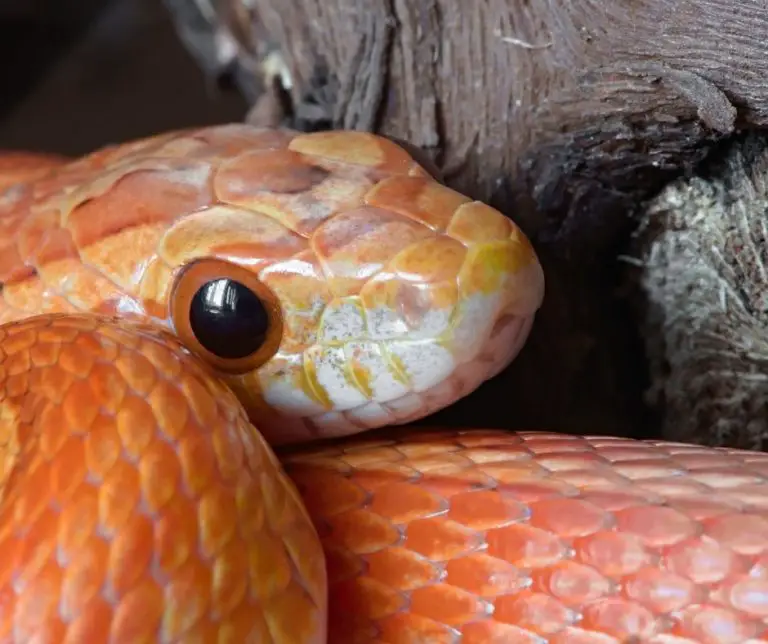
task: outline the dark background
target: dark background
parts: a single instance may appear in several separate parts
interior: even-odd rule
[[[246,109],[245,102],[235,91],[220,87],[211,79],[207,79],[180,42],[161,0],[0,0],[0,148],[44,150],[70,154],[82,154],[102,145],[148,135],[167,129],[243,119]]]

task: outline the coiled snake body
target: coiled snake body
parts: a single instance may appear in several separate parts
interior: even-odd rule
[[[101,150],[76,161],[13,154],[0,159],[0,416],[2,500],[0,507],[0,642],[435,643],[521,642],[674,644],[768,642],[768,457],[763,454],[624,439],[492,430],[400,430],[374,438],[342,436],[417,420],[465,395],[508,365],[523,345],[543,295],[543,272],[526,237],[504,216],[439,184],[398,145],[374,135],[350,132],[307,134],[227,125],[172,133]]]

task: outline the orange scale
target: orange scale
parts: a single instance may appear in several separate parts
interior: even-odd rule
[[[395,463],[405,460],[402,451],[386,444],[382,445],[373,444],[369,448],[358,450],[345,450],[342,457],[343,461],[352,467],[366,467],[364,466],[376,467],[380,464]]]
[[[367,576],[380,582],[391,588],[404,592],[428,586],[439,581],[443,575],[443,569],[441,565],[432,562],[428,559],[406,548],[398,547],[391,547],[366,556]]]
[[[515,224],[492,207],[478,201],[470,202],[468,199],[452,213],[451,221],[446,230],[447,234],[467,245],[471,244],[502,240],[510,237],[516,228]]]
[[[59,611],[59,595],[53,590],[60,587],[65,573],[52,558],[41,570],[37,578],[24,588],[15,600],[13,613],[13,638],[23,642],[58,642],[63,641],[65,625],[62,620]]]
[[[568,627],[548,640],[548,644],[627,644],[613,636],[593,631],[590,631],[574,627]],[[647,644],[695,644],[691,642],[664,642],[652,640]]]
[[[545,431],[537,432],[520,432],[520,436],[524,439],[524,445],[531,453],[538,454],[569,452],[592,452],[594,449],[590,442],[584,437],[565,435]]]
[[[33,588],[46,574],[46,568],[52,564],[58,567],[57,554],[57,536],[60,519],[59,512],[47,507],[33,519],[28,521],[19,532],[22,539],[22,545],[15,553],[17,558],[14,562],[14,572],[12,582],[13,588],[19,595],[29,597],[35,595]],[[65,572],[60,569],[62,576]]]
[[[303,190],[296,192],[277,192],[260,189],[253,190],[250,185],[252,177],[248,170],[233,164],[242,163],[236,159],[222,165],[214,179],[215,192],[221,202],[264,213],[304,238],[312,236],[324,222],[352,209],[359,207],[365,194],[374,183],[362,177],[346,177],[340,172],[329,173],[313,164],[304,166],[315,170],[304,170]],[[279,180],[276,172],[272,180]],[[314,178],[315,184],[308,185]]]
[[[525,521],[529,516],[529,510],[525,505],[505,497],[497,491],[489,490],[470,491],[457,494],[451,497],[448,517],[453,520],[475,530],[485,530],[502,527],[508,524]]]
[[[49,499],[53,492],[50,479],[51,467],[50,463],[42,459],[39,454],[34,456],[26,462],[27,468],[23,470],[18,470],[19,474],[13,490],[15,494],[6,501],[13,515],[11,522],[18,533],[24,532],[40,517],[48,510]]]
[[[473,463],[467,458],[464,455],[446,452],[429,455],[427,450],[422,450],[423,456],[409,457],[407,463],[415,470],[421,474],[436,477],[442,477],[460,475],[464,472],[473,471],[475,468]]]
[[[231,152],[243,149],[250,149],[269,150],[286,148],[297,133],[289,129],[260,128],[251,126],[245,123],[228,123],[217,126],[213,129],[205,128],[189,131],[188,136],[204,143],[214,149],[219,156],[230,156]]]
[[[67,629],[67,636],[71,642],[86,642],[107,641],[113,635],[120,636],[116,629],[112,631],[113,611],[109,603],[103,597],[97,596],[84,604],[79,615],[73,618]],[[147,619],[148,626],[152,624],[152,619],[148,614]]]
[[[212,613],[222,617],[232,614],[245,600],[248,587],[248,556],[247,547],[243,540],[236,537],[211,561],[212,580],[211,595],[211,605]]]
[[[406,458],[415,462],[419,462],[423,459],[439,455],[457,454],[461,452],[461,462],[470,462],[464,455],[464,450],[452,440],[444,441],[437,440],[433,441],[426,440],[419,440],[405,444],[397,445],[395,449]]]
[[[516,464],[525,463],[526,467],[536,466],[532,461],[532,455],[522,447],[502,445],[485,447],[475,446],[468,446],[462,453],[473,462],[477,464],[505,466],[507,463],[512,467]]]
[[[531,573],[531,590],[535,592],[542,592],[555,598],[567,606],[577,608],[601,598],[613,592],[614,584],[592,567],[573,561],[561,561],[547,567],[538,569]]]
[[[650,479],[657,479],[663,477],[676,477],[685,474],[686,470],[675,461],[671,459],[661,458],[648,458],[613,463],[612,468],[614,471],[629,480],[641,482]]]
[[[726,607],[750,617],[763,620],[768,619],[768,580],[757,578],[745,577],[730,580],[710,593],[710,598]]]
[[[92,540],[97,533],[98,507],[98,495],[96,487],[89,483],[82,483],[72,495],[67,506],[61,510],[56,538],[59,555],[62,561],[71,561],[77,553],[84,550],[92,545]],[[105,540],[98,536],[99,542],[106,544]],[[4,578],[0,572],[0,579]],[[3,548],[0,552],[6,552]]]
[[[710,497],[701,497],[701,496],[689,498],[683,497],[676,497],[668,504],[673,508],[695,521],[700,522],[735,511],[742,509],[742,501],[746,502],[748,500],[741,497],[740,493],[731,498],[718,494],[714,494]]]
[[[64,438],[60,447],[55,454],[47,456],[52,460],[50,473],[51,501],[61,507],[66,507],[77,489],[86,480],[87,472],[84,437],[80,435],[70,435]]]
[[[324,268],[331,289],[338,298],[357,294],[368,281],[383,269],[385,265],[408,245],[434,235],[427,227],[401,215],[382,209],[364,206],[350,210],[326,220],[314,233],[310,241],[311,246]],[[363,299],[367,309],[379,301],[371,284],[368,294]]]
[[[492,477],[500,484],[506,485],[521,482],[539,482],[548,478],[552,475],[548,470],[529,458],[524,454],[515,453],[510,460],[505,459],[500,462],[492,462],[483,464],[482,471]]]
[[[344,474],[322,468],[303,468],[299,470],[291,470],[291,477],[301,493],[304,504],[312,515],[327,517],[346,512],[353,509],[362,507],[366,502],[368,498],[366,491]]]
[[[418,519],[408,524],[405,534],[403,545],[431,560],[439,562],[448,561],[475,551],[483,546],[483,540],[480,534],[444,517]]]
[[[663,565],[666,569],[699,584],[714,584],[728,579],[734,576],[746,573],[749,567],[746,558],[737,554],[726,545],[717,541],[706,535],[699,535],[661,550]]]
[[[688,475],[694,480],[716,490],[728,491],[730,490],[737,491],[741,486],[760,484],[765,482],[765,478],[758,474],[750,472],[742,468],[735,470],[729,467],[712,468],[691,471]]]
[[[496,599],[494,617],[499,621],[511,624],[545,637],[554,635],[565,628],[576,623],[579,615],[551,596],[526,590],[516,594],[501,596]]]
[[[499,485],[499,489],[501,493],[519,502],[529,504],[547,500],[554,500],[578,496],[579,492],[578,488],[566,482],[555,479],[551,480],[544,479],[539,481],[524,481],[512,483],[504,483]]]
[[[199,531],[199,549],[201,556],[212,559],[220,553],[235,536],[238,531],[236,502],[231,493],[230,487],[220,484],[210,487],[198,501],[197,512]]]
[[[99,488],[99,528],[105,538],[110,539],[114,538],[130,520],[136,510],[140,500],[140,484],[138,470],[131,464],[122,459],[117,461],[110,471],[106,475]]]
[[[768,485],[763,482],[755,484],[749,484],[741,486],[731,491],[720,491],[720,496],[734,508],[741,507],[750,512],[765,512],[768,508]],[[729,509],[727,505],[723,504],[724,509]]]
[[[415,483],[401,482],[393,482],[379,487],[374,491],[368,507],[372,511],[396,524],[403,524],[419,519],[435,516],[448,511],[448,505],[446,501],[432,494]]]
[[[507,644],[513,642],[517,644],[543,644],[542,639],[539,635],[526,629],[492,620],[483,620],[464,625],[461,629],[462,644]]]
[[[692,471],[718,469],[734,471],[734,469],[741,469],[742,459],[740,454],[730,453],[724,451],[708,452],[704,452],[696,450],[678,452],[674,457],[675,462],[683,466]]]
[[[666,476],[647,480],[638,481],[637,485],[640,489],[650,491],[666,498],[673,500],[678,497],[691,497],[699,495],[712,495],[712,490],[707,486],[682,476]]]
[[[553,472],[566,472],[572,470],[598,469],[607,467],[608,461],[592,450],[580,450],[552,451],[548,450],[542,451],[535,451],[536,455],[536,461],[540,466],[544,467]]]
[[[478,428],[467,431],[465,430],[453,430],[455,433],[453,440],[456,444],[468,448],[497,448],[507,450],[511,450],[514,448],[524,449],[524,439],[517,433],[511,433],[499,430]],[[443,432],[450,435],[451,430],[446,428]]]
[[[445,474],[430,474],[422,475],[419,479],[419,485],[424,488],[449,500],[453,495],[486,489],[491,489],[495,487],[495,481],[479,469],[467,469]]]
[[[524,524],[519,524],[488,531],[486,535],[487,553],[491,556],[501,559],[521,569],[529,569],[543,567],[555,564],[568,556],[568,546],[553,533]]]
[[[749,620],[727,609],[715,605],[699,604],[684,609],[680,615],[676,616],[676,623],[671,630],[672,634],[688,637],[705,644],[743,644],[749,639],[758,635],[761,626],[758,622]]]
[[[24,282],[35,275],[34,268],[27,263],[26,258],[22,256],[16,244],[10,241],[0,248],[0,280],[4,284]]]
[[[192,502],[178,494],[164,509],[163,513],[153,525],[153,546],[158,568],[158,577],[164,583],[190,558],[197,555],[199,532],[197,517]]]
[[[411,613],[400,613],[381,620],[378,624],[379,638],[352,640],[328,640],[334,642],[371,642],[371,644],[418,644],[422,642],[429,642],[429,644],[455,644],[457,636],[456,630],[427,618]]]
[[[607,460],[613,463],[625,463],[635,461],[643,461],[652,458],[658,457],[660,453],[654,446],[643,443],[625,445],[621,442],[615,446],[612,442],[599,446],[600,455]],[[593,441],[592,444],[594,447],[598,447]]]
[[[153,521],[148,517],[135,511],[124,523],[110,541],[108,567],[105,579],[109,593],[119,598],[129,591],[146,576],[149,576],[154,554],[154,542]]]
[[[305,157],[288,149],[248,151],[223,163],[219,175],[218,187],[226,191],[220,196],[225,200],[235,194],[240,200],[247,195],[274,194],[294,194],[309,191],[318,184],[323,182],[330,174],[327,170],[313,164]]]
[[[289,149],[321,160],[374,169],[382,173],[406,174],[416,165],[411,157],[403,148],[386,138],[370,133],[359,131],[324,131],[297,135],[289,144]]]
[[[524,571],[497,557],[482,553],[474,553],[449,561],[445,566],[445,582],[453,586],[486,598],[518,592],[530,586],[530,578]]]
[[[368,467],[364,466],[356,468],[350,476],[351,480],[367,492],[374,492],[382,486],[397,482],[406,482],[414,479],[417,475],[413,469],[405,465],[401,465],[396,463],[381,463]],[[420,482],[423,488],[423,479]]]
[[[637,602],[658,615],[668,614],[682,609],[689,605],[699,603],[707,599],[707,591],[687,579],[668,571],[657,568],[646,568],[622,579],[622,593],[626,598]]]
[[[490,615],[493,609],[491,604],[474,594],[444,583],[439,583],[413,590],[410,595],[410,608],[411,612],[443,624],[454,627],[458,627],[468,622]]]
[[[412,177],[394,176],[382,180],[365,195],[364,204],[382,208],[408,216],[428,226],[435,231],[444,231],[458,207],[469,202],[469,198],[427,177]],[[504,220],[500,213],[493,211],[498,220]]]
[[[563,482],[585,491],[585,494],[594,491],[607,491],[625,488],[629,489],[631,482],[608,467],[597,466],[582,470],[578,469],[571,469],[564,471],[558,472],[556,476],[559,481]]]
[[[366,554],[376,552],[386,547],[399,544],[402,539],[400,532],[390,521],[366,509],[355,509],[335,515],[326,519],[335,541],[339,544],[358,554]]]
[[[561,537],[584,537],[610,526],[610,515],[598,507],[579,499],[571,498],[562,498],[558,499],[545,499],[531,504],[531,512],[530,525],[551,531]]]
[[[52,153],[5,150],[0,150],[0,190],[16,183],[27,182],[37,179],[42,176],[63,165],[68,161],[67,157]]]
[[[162,627],[160,631],[160,640],[173,641],[187,634],[211,609],[212,597],[211,571],[208,566],[196,557],[189,559],[176,570],[174,575],[163,588],[164,609],[162,619]],[[136,614],[133,619],[141,621]]]
[[[614,513],[617,529],[624,532],[637,535],[648,546],[655,548],[673,545],[698,534],[700,530],[699,525],[684,514],[669,507],[654,506],[628,508]]]
[[[19,251],[44,274],[49,273],[50,269],[46,265],[69,259],[79,260],[79,253],[71,233],[68,229],[61,227],[61,212],[55,208],[48,208],[35,212],[25,220],[23,225],[18,232],[17,240]]]
[[[575,559],[593,568],[608,577],[616,578],[631,574],[656,563],[656,557],[646,550],[641,540],[635,536],[612,531],[602,531],[583,538],[575,539],[572,544],[575,551]]]
[[[649,492],[645,493],[641,490],[634,489],[627,486],[626,489],[617,490],[615,489],[584,489],[580,495],[583,500],[592,504],[608,512],[614,512],[631,507],[649,504],[659,504],[663,502],[662,498]],[[576,481],[570,480],[569,482],[576,485]]]
[[[118,232],[144,225],[169,222],[181,216],[192,213],[212,203],[213,197],[210,184],[211,165],[203,162],[180,161],[164,170],[127,169],[112,176],[103,175],[103,192],[98,192],[97,183],[83,189],[80,200],[66,216],[65,225],[71,231],[74,241],[81,250],[107,240]]]
[[[199,257],[214,257],[234,262],[255,270],[266,264],[289,259],[307,249],[307,241],[266,214],[229,206],[214,205],[183,218],[165,232],[158,248],[159,256],[170,266],[177,266]]]
[[[592,630],[619,638],[621,642],[642,641],[655,635],[660,629],[661,623],[651,611],[638,603],[618,598],[603,598],[589,605],[584,608],[579,626],[586,630]]]

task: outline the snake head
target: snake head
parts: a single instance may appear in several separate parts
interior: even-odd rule
[[[208,361],[229,383],[258,427],[273,444],[350,434],[373,428],[415,421],[461,398],[508,365],[524,343],[544,292],[543,271],[528,239],[514,223],[493,208],[462,195],[432,178],[403,147],[379,136],[357,132],[328,132],[308,134],[273,134],[267,149],[249,148],[223,159],[214,181],[218,203],[178,219],[164,235],[163,248],[166,264],[181,256],[167,302],[174,330],[188,348]]]

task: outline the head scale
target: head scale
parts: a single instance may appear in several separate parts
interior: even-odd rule
[[[413,421],[454,402],[503,369],[520,350],[543,296],[543,271],[527,238],[509,219],[487,205],[475,202],[435,181],[402,147],[386,139],[363,132],[327,132],[310,134],[228,125],[159,137],[95,155],[90,162],[108,168],[86,188],[68,194],[71,209],[63,219],[82,258],[124,289],[110,307],[152,318],[172,329],[190,350],[209,363],[232,387],[259,428],[273,444],[353,433],[370,428]],[[88,210],[94,206],[115,210],[108,219]],[[115,253],[134,254],[134,262],[114,262]]]

